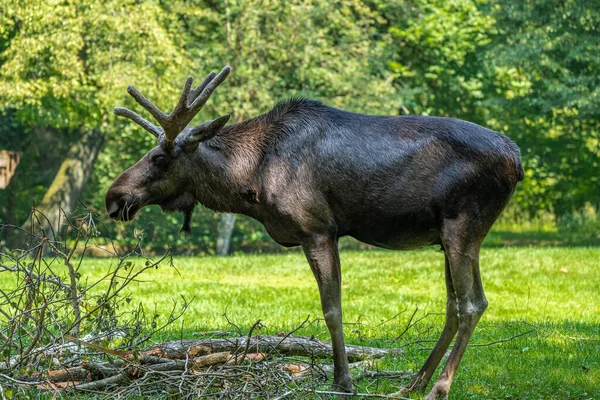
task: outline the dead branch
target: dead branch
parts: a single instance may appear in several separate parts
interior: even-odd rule
[[[536,331],[537,330],[533,329],[528,331],[517,334],[507,338],[500,339],[486,343],[480,343],[468,344],[468,347],[485,347],[503,343],[509,342],[517,338],[527,335]],[[433,350],[433,348],[431,348],[423,347],[418,350],[429,351]],[[426,342],[422,340],[418,342]],[[450,346],[451,350],[453,346]],[[430,341],[433,342],[435,341]]]
[[[129,351],[124,351],[111,349],[100,345],[88,342],[82,340],[65,334],[63,338],[74,343],[76,343],[89,348],[100,351],[106,354],[114,356],[125,359],[132,356],[133,352]]]
[[[352,396],[350,397],[373,398],[393,399],[400,400],[410,400],[412,399],[397,396],[393,394],[380,394],[358,393],[354,393],[350,394],[342,392],[327,391],[319,390],[305,390],[305,392],[311,393],[328,395],[333,396],[338,396],[342,398]]]
[[[93,375],[94,377],[105,378],[121,373],[118,368],[108,363],[98,363],[94,362],[84,361],[81,367]]]
[[[269,336],[259,335],[251,338],[246,337],[230,338],[183,340],[179,341],[167,342],[160,345],[161,350],[167,352],[184,352],[191,348],[198,346],[205,346],[209,348],[214,352],[220,352],[227,351],[235,353],[243,351],[246,346],[251,347],[257,351],[263,353],[268,353],[275,352],[282,355],[293,356],[303,356],[319,358],[327,358],[332,356],[332,344],[312,338],[297,336],[289,336],[283,342],[279,336]],[[359,361],[371,358],[380,358],[389,355],[397,356],[403,354],[402,350],[396,349],[389,349],[369,347],[350,345],[346,345],[346,351],[349,362]]]
[[[260,327],[261,320],[259,318],[252,326],[248,334],[245,348],[242,356],[240,360],[235,359],[237,363],[242,363],[244,360],[248,352],[251,341],[252,334],[255,328]]]
[[[219,352],[221,353],[216,353],[194,358],[193,363],[194,368],[200,368],[208,366],[227,362],[231,360],[232,356],[230,352]]]
[[[381,377],[387,378],[402,379],[412,379],[416,374],[412,372],[400,371],[376,370],[363,370],[357,375],[352,378],[356,382],[366,378],[370,378],[371,379]]]
[[[120,374],[99,380],[81,384],[72,387],[76,390],[85,391],[97,391],[105,389],[109,386],[116,385],[126,380],[127,378],[125,375]]]

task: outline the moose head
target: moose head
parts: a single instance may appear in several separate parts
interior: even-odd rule
[[[160,110],[134,87],[129,85],[127,91],[136,101],[153,116],[160,125],[160,128],[145,119],[135,112],[125,108],[115,107],[114,113],[132,120],[158,139],[158,145],[152,149],[134,165],[125,171],[113,182],[106,195],[106,210],[113,220],[130,221],[141,208],[150,205],[159,205],[165,212],[180,211],[185,215],[182,231],[190,233],[191,215],[197,201],[190,184],[193,180],[200,156],[196,150],[201,142],[208,140],[217,134],[229,120],[230,114],[192,127],[188,125],[195,115],[200,111],[215,89],[224,81],[231,71],[230,66],[225,66],[218,75],[213,72],[197,87],[192,90],[193,78],[188,77],[180,98],[175,108],[169,115]]]

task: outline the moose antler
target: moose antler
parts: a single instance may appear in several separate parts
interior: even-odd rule
[[[167,115],[159,109],[145,97],[134,86],[128,86],[127,91],[135,100],[153,116],[160,125],[162,129],[148,121],[135,112],[125,108],[117,107],[114,109],[114,113],[119,116],[127,117],[158,138],[162,146],[171,146],[176,137],[186,128],[188,124],[201,109],[214,91],[227,77],[232,69],[226,65],[218,74],[211,72],[203,82],[196,88],[192,90],[193,78],[189,77],[186,82],[183,91],[177,104],[171,113]]]

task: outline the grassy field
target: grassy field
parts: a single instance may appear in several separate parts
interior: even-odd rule
[[[455,380],[451,394],[452,399],[490,398],[495,399],[600,399],[600,248],[516,248],[487,248],[482,251],[481,261],[484,286],[490,305],[478,326]],[[230,257],[174,258],[174,268],[164,265],[147,273],[141,282],[130,286],[132,303],[141,302],[166,314],[180,295],[194,299],[185,315],[184,329],[163,333],[161,338],[198,337],[203,332],[221,329],[235,330],[228,320],[246,333],[256,320],[261,319],[264,326],[260,333],[269,334],[295,329],[310,314],[312,323],[297,333],[329,340],[326,326],[322,320],[317,288],[306,261],[300,252],[275,255],[247,255]],[[347,343],[386,347],[404,347],[405,357],[382,359],[378,365],[383,369],[418,370],[442,328],[445,299],[442,254],[432,250],[409,252],[374,251],[342,253],[344,319]],[[109,259],[88,259],[82,268],[83,277],[93,281],[105,273],[114,261]],[[369,387],[369,391],[388,392],[396,390],[403,382],[382,382],[378,388]],[[414,320],[425,317],[396,341],[391,342],[403,332],[416,309]],[[10,284],[0,280],[0,288]]]
[[[600,248],[502,248],[483,250],[481,258],[484,285],[490,305],[472,339],[472,344],[487,344],[531,331],[527,334],[508,341],[486,346],[473,346],[468,349],[453,387],[452,399],[481,398],[526,399],[549,398],[600,399]],[[278,255],[193,258],[175,258],[175,269],[165,265],[147,274],[144,281],[132,287],[132,298],[165,312],[180,295],[195,299],[185,315],[184,337],[196,337],[200,332],[218,329],[234,330],[227,318],[245,332],[259,318],[265,324],[262,333],[271,334],[296,328],[309,314],[313,320],[321,316],[317,288],[302,253]],[[442,329],[445,297],[442,254],[432,250],[411,252],[395,252],[379,251],[342,253],[345,333],[349,343],[378,346],[404,346],[407,357],[381,360],[380,368],[417,370],[428,354],[428,350]],[[92,279],[107,270],[111,260],[88,260],[83,272]],[[298,333],[329,339],[325,323],[318,320]],[[402,333],[416,308],[416,318],[427,316],[393,344],[388,342]],[[401,383],[382,384],[380,391],[390,391]],[[171,332],[164,335],[180,337],[182,332]]]

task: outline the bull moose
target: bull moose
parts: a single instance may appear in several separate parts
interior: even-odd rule
[[[446,321],[440,338],[419,373],[401,392],[424,391],[454,337],[456,341],[441,374],[426,398],[433,399],[446,397],[473,330],[487,306],[480,276],[479,254],[482,241],[511,198],[517,183],[524,178],[518,146],[504,135],[469,122],[456,119],[424,116],[373,116],[339,110],[313,100],[296,98],[278,103],[271,111],[240,123],[227,125],[229,114],[193,127],[187,126],[230,72],[228,65],[219,74],[211,73],[197,88],[192,88],[193,78],[188,78],[176,107],[170,114],[163,113],[131,85],[127,92],[159,122],[160,128],[131,110],[117,107],[114,114],[129,118],[158,138],[158,145],[116,179],[106,194],[106,208],[111,219],[130,221],[143,206],[158,205],[165,211],[182,211],[185,216],[182,230],[188,231],[192,212],[198,203],[216,211],[245,214],[261,222],[271,237],[282,246],[301,246],[317,281],[324,317],[333,343],[335,391],[354,392],[345,351],[342,324],[340,259],[337,246],[339,238],[348,235],[368,244],[389,249],[407,250],[438,244],[444,252],[447,296]]]

